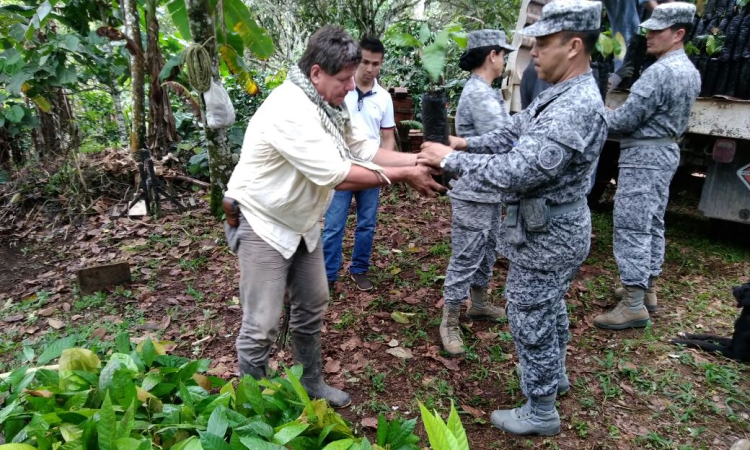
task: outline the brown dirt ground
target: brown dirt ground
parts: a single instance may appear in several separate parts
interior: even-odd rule
[[[383,191],[371,273],[377,289],[370,293],[358,292],[347,278],[338,282],[326,319],[324,351],[328,381],[351,392],[354,405],[341,413],[360,429],[362,419],[382,413],[414,417],[417,399],[445,413],[452,400],[460,407],[472,449],[521,448],[600,449],[651,448],[727,448],[737,439],[748,436],[750,406],[748,368],[713,356],[675,348],[667,342],[678,330],[706,329],[729,335],[735,313],[727,287],[750,278],[750,252],[744,243],[715,241],[708,222],[684,211],[686,203],[694,208],[694,198],[677,199],[667,220],[670,230],[661,307],[650,331],[603,332],[592,327],[592,317],[612,305],[610,293],[617,276],[611,249],[611,213],[595,213],[591,254],[569,291],[572,340],[567,354],[572,392],[559,400],[564,432],[553,438],[519,438],[497,431],[489,425],[489,413],[499,407],[511,407],[523,401],[515,371],[516,357],[507,325],[464,321],[465,340],[470,349],[465,358],[449,359],[440,353],[438,331],[442,278],[449,257],[450,209],[447,199],[420,199],[398,188]],[[117,331],[128,328],[135,336],[147,334],[176,342],[175,354],[212,359],[213,373],[229,378],[237,371],[234,341],[242,314],[236,300],[238,276],[236,258],[226,248],[221,227],[210,218],[204,205],[199,209],[154,220],[111,219],[104,215],[90,217],[83,223],[52,229],[34,223],[0,224],[0,307],[6,333],[0,340],[0,364],[3,371],[20,364],[21,345],[40,346],[64,334],[77,333],[83,342],[106,351]],[[83,267],[118,260],[129,261],[135,282],[100,297],[78,295],[74,272]],[[492,295],[502,303],[501,290],[508,262],[500,259],[496,266]],[[392,338],[415,355],[406,361],[386,353]],[[273,364],[290,364],[289,349],[283,349],[273,357]],[[408,313],[409,324],[396,323],[390,315],[397,311]],[[345,262],[353,244],[351,226],[345,240]],[[59,331],[49,326],[48,319],[59,319],[66,325]],[[715,381],[723,375],[730,383]]]

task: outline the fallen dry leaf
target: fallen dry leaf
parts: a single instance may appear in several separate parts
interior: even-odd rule
[[[341,368],[341,364],[340,360],[330,360],[325,364],[324,368],[325,372],[330,374],[331,373],[335,373],[339,372]]]
[[[72,306],[68,303],[66,302],[62,304],[63,311],[68,312],[70,311],[71,307]]]
[[[478,337],[481,341],[496,339],[494,338],[498,337],[498,333],[487,332],[483,332],[481,331],[476,333],[477,339]]]
[[[398,340],[394,339],[393,339],[388,342],[388,346],[392,348],[397,347],[399,344]]]
[[[399,347],[389,349],[385,352],[393,356],[404,359],[408,359],[413,358],[413,354],[412,354],[411,350],[405,348]]]
[[[64,322],[61,321],[56,319],[50,319],[47,321],[48,325],[57,330],[61,329],[65,326]]]
[[[367,417],[362,419],[361,423],[364,428],[368,428],[377,429],[378,425],[378,419],[374,417]]]
[[[161,321],[160,326],[160,327],[162,330],[166,330],[169,326],[171,323],[171,318],[169,315],[165,315]]]
[[[50,306],[50,307],[45,308],[38,311],[37,314],[44,317],[48,317],[54,314],[56,308],[54,306]]]
[[[459,365],[455,361],[447,359],[443,357],[439,356],[435,356],[434,359],[442,363],[444,366],[450,370],[455,371],[459,371],[460,369]]]
[[[8,323],[12,323],[20,321],[24,319],[24,318],[23,314],[17,314],[10,316],[3,319],[4,322]]]
[[[481,417],[485,414],[484,412],[480,410],[467,405],[461,405],[461,408],[476,418],[480,418]]]
[[[362,345],[362,341],[361,340],[358,336],[354,336],[348,340],[343,344],[340,347],[342,351],[346,351],[353,350],[358,347]]]
[[[92,333],[91,337],[94,338],[101,340],[106,336],[107,332],[107,330],[103,328],[98,328]]]

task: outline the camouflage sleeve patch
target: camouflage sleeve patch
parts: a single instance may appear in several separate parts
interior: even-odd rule
[[[540,167],[548,171],[551,171],[557,168],[563,161],[565,153],[561,147],[557,145],[551,144],[542,148],[537,157]]]

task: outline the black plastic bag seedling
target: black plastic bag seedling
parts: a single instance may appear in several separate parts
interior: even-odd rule
[[[711,95],[728,95],[726,94],[729,77],[729,65],[727,62],[723,62],[719,57],[717,70],[718,76],[715,87],[713,90]]]
[[[724,43],[721,50],[720,59],[722,62],[726,62],[730,60],[733,54],[733,50],[739,33],[743,18],[741,15],[736,15],[730,22],[726,30]]]
[[[709,18],[709,19],[713,17],[715,11],[717,0],[708,0],[705,5],[703,17],[705,18]]]
[[[740,61],[746,44],[750,43],[750,14],[747,14],[743,19],[736,39],[733,51],[732,58],[733,61]]]
[[[730,6],[731,5],[729,4],[734,2],[734,0],[717,0],[716,4],[716,8],[714,14],[715,16],[722,17]]]
[[[424,137],[424,142],[437,142],[445,145],[449,145],[449,133],[447,120],[446,97],[443,92],[428,92],[422,95],[422,113]],[[449,180],[443,175],[438,176],[434,176],[435,181],[446,187]]]
[[[632,85],[639,77],[643,63],[646,51],[646,41],[644,36],[638,35],[634,35],[628,44],[626,50],[626,54],[623,65],[629,65],[634,68],[633,75],[622,80],[619,87],[622,89],[630,88]]]
[[[703,97],[709,97],[714,95],[715,90],[717,82],[719,63],[718,58],[710,58],[708,62],[703,80],[702,87],[700,95]]]
[[[740,71],[740,75],[737,84],[736,96],[742,99],[750,99],[750,59],[745,59],[747,60],[742,61],[742,67]]]
[[[728,77],[726,84],[726,87],[724,91],[725,95],[732,97],[736,96],[737,87],[741,68],[741,63],[737,62],[729,62]]]

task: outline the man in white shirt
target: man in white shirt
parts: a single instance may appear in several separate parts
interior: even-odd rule
[[[379,187],[355,191],[336,191],[326,214],[323,232],[323,250],[329,288],[333,288],[333,284],[337,280],[342,258],[342,243],[352,196],[356,201],[356,212],[357,222],[351,263],[349,270],[352,279],[359,290],[368,291],[373,288],[373,284],[367,277],[375,231],[379,194]],[[392,100],[387,91],[378,84],[377,79],[383,62],[384,46],[378,38],[366,37],[360,41],[362,59],[354,77],[356,89],[346,94],[345,103],[352,121],[361,126],[369,140],[388,150],[394,150],[395,142],[395,125]]]
[[[226,233],[229,246],[238,256],[240,264],[240,294],[243,311],[242,325],[236,341],[240,371],[259,379],[267,376],[269,352],[277,334],[285,292],[289,293],[291,305],[290,326],[293,355],[296,362],[302,364],[304,372],[301,382],[311,397],[326,399],[334,408],[350,405],[349,395],[324,383],[322,376],[320,332],[329,297],[322,248],[319,244],[321,219],[335,190],[361,190],[398,182],[407,183],[424,195],[433,196],[442,189],[431,177],[430,169],[416,165],[416,156],[378,148],[377,143],[367,139],[349,119],[346,108],[341,106],[347,93],[354,89],[353,75],[361,59],[360,46],[342,29],[325,25],[313,35],[298,65],[291,68],[284,83],[272,92],[249,122],[240,158],[229,182],[225,200],[227,215]]]

